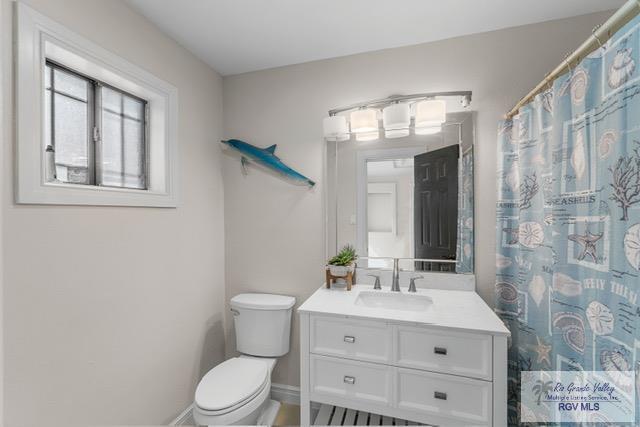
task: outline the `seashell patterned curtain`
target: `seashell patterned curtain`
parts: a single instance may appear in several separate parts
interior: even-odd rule
[[[509,348],[509,425],[518,425],[520,411],[537,411],[541,408],[519,407],[520,372],[531,370],[574,370],[605,371],[607,376],[628,390],[635,387],[639,395],[640,386],[626,371],[640,371],[640,310],[638,296],[640,289],[640,19],[636,17],[601,48],[587,57],[576,67],[558,79],[531,103],[523,107],[513,120],[500,123],[498,139],[498,188],[496,246],[496,311],[512,332]]]
[[[467,152],[463,153],[460,160],[460,165],[458,177],[458,186],[459,190],[458,199],[458,234],[456,252],[456,273],[473,273],[474,269],[474,256],[473,252],[474,244],[474,214],[473,210],[474,204],[474,192],[473,179],[474,173],[473,164],[474,148],[470,148]]]

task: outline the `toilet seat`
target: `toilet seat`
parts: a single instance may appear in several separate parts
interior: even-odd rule
[[[201,407],[197,406],[199,412],[204,415],[211,416],[218,416],[228,414],[228,413],[237,411],[239,412],[245,408],[250,412],[253,408],[252,402],[256,401],[258,407],[262,402],[262,396],[266,390],[266,396],[264,397],[268,396],[271,384],[269,380],[267,380],[262,387],[258,390],[251,396],[244,400],[232,406],[218,410],[208,410]]]
[[[214,416],[228,413],[246,405],[270,388],[270,370],[267,364],[260,360],[243,358],[232,358],[211,369],[198,384],[195,395],[195,404],[203,414]]]
[[[211,402],[207,401],[202,392],[200,394],[200,404],[212,407],[216,406],[220,409],[208,410],[199,406],[197,402],[194,403],[193,414],[194,419],[197,425],[207,426],[230,425],[255,425],[265,407],[270,402],[269,398],[271,385],[270,371],[267,368],[268,373],[263,383],[253,392],[245,396],[235,395],[235,398],[230,400],[239,400],[235,404],[222,408],[223,404],[221,401],[216,405]],[[205,384],[211,384],[209,380],[216,380],[213,375],[207,378]],[[234,371],[226,368],[224,370],[227,374]],[[238,377],[247,379],[249,377],[245,374]],[[224,390],[224,385],[220,383],[219,390]],[[207,387],[198,385],[201,391]],[[257,363],[265,363],[258,360]],[[223,372],[219,368],[218,373]],[[249,390],[253,387],[250,387],[244,390]]]

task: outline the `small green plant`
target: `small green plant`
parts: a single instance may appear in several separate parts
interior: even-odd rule
[[[354,247],[351,245],[345,245],[340,251],[337,255],[331,258],[328,263],[329,265],[342,266],[348,266],[352,264],[357,258],[357,254]]]

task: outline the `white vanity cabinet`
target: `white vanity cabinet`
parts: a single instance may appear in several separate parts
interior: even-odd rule
[[[333,309],[319,310],[320,305],[308,304],[299,308],[301,335],[301,423],[309,426],[311,402],[334,405],[432,425],[505,426],[507,413],[507,330],[487,306],[484,315],[493,316],[496,321],[495,329],[478,330],[443,326],[448,322],[445,315],[440,323],[429,323],[419,316],[412,322],[407,321],[409,314],[401,314],[388,310],[377,310],[369,318],[361,317],[365,312],[340,313],[340,305],[333,305]],[[477,313],[468,312],[472,323]],[[344,298],[354,298],[352,294],[344,292]],[[441,298],[436,302],[444,303],[446,299]],[[475,293],[478,304],[482,301]],[[330,291],[319,290],[326,295]]]

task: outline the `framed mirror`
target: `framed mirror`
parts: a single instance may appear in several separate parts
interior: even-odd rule
[[[359,255],[359,267],[387,269],[392,267],[392,257],[401,259],[403,270],[443,272],[465,274],[474,273],[474,112],[449,112],[440,132],[429,135],[411,135],[401,138],[383,138],[373,141],[356,141],[353,137],[345,141],[327,141],[327,215],[329,256],[347,244],[355,245]]]

